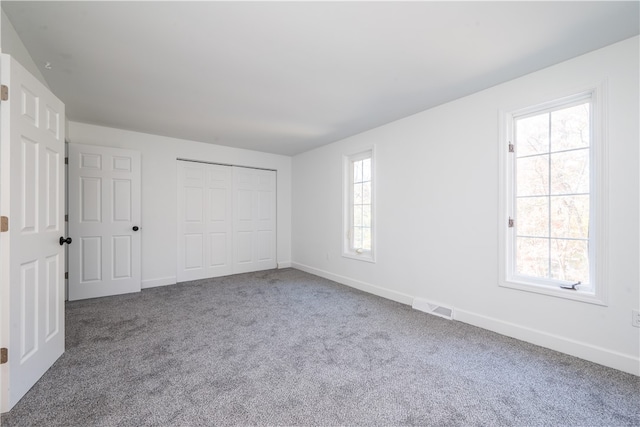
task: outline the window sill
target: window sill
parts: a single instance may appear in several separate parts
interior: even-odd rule
[[[500,283],[501,287],[546,295],[566,299],[603,306],[607,306],[607,305],[603,298],[592,291],[570,290],[561,288],[551,285],[534,284],[522,281],[513,280]]]
[[[371,252],[359,254],[355,252],[343,252],[342,255],[343,257],[371,263],[376,263],[374,256],[370,253]]]

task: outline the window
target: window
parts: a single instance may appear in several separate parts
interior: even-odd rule
[[[343,249],[343,256],[370,261],[374,261],[374,193],[373,189],[374,179],[373,149],[350,156],[344,158],[344,184],[345,188],[344,195],[345,200],[344,219],[345,239]]]
[[[502,251],[504,277],[501,283],[505,286],[590,302],[604,304],[604,217],[606,213],[604,201],[604,154],[597,98],[598,92],[594,90],[542,105],[517,111],[506,115],[507,137],[504,159],[502,210],[505,214],[501,227],[505,228]]]

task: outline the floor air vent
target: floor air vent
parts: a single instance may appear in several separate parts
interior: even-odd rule
[[[412,308],[421,311],[444,318],[451,320],[453,319],[453,308],[445,307],[438,303],[432,302],[426,300],[415,298],[413,301]]]

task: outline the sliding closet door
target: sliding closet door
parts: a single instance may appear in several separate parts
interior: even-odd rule
[[[238,273],[263,270],[276,268],[276,172],[272,171],[233,167],[234,227],[234,248],[233,269],[234,273]]]
[[[178,161],[178,264],[177,281],[180,282],[276,268],[276,171],[271,171],[184,161]]]
[[[213,165],[200,163],[178,161],[178,183],[179,189],[178,212],[178,267],[177,278],[178,282],[228,275],[233,273],[232,254],[232,168],[228,166]]]

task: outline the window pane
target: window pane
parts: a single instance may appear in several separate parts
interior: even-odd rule
[[[371,205],[362,205],[361,210],[362,208],[362,225],[365,227],[371,227]]]
[[[355,205],[353,211],[354,218],[353,219],[354,226],[358,226],[358,227],[363,225],[362,220],[362,206],[360,205]]]
[[[364,228],[363,231],[363,241],[362,248],[365,250],[371,250],[371,229],[369,228]]]
[[[359,183],[358,184],[354,184],[353,189],[354,193],[353,196],[353,203],[356,204],[362,204],[363,202],[363,184]]]
[[[590,134],[589,125],[590,113],[589,115],[590,104],[588,103],[552,112],[551,115],[551,151],[556,151],[584,147],[589,146]]]
[[[549,155],[542,155],[524,158],[518,158],[516,163],[517,171],[517,196],[548,195],[549,169]]]
[[[343,228],[348,231],[343,242],[343,256],[374,262],[372,244],[373,206],[372,207],[374,174],[373,167],[373,150],[366,150],[352,155],[344,160],[343,166],[350,168],[350,172],[343,179],[348,182],[343,183],[347,192],[348,202],[345,206],[346,211],[343,215]]]
[[[548,277],[549,250],[548,243],[548,239],[536,238],[521,238],[517,238],[516,261],[516,270],[517,274],[535,277]]]
[[[588,242],[581,240],[571,240],[551,239],[551,275],[553,279],[569,281],[574,283],[579,281],[583,284],[589,284],[589,269]]]
[[[363,160],[362,168],[363,172],[363,181],[370,181],[371,179],[371,159],[369,158]]]
[[[516,125],[516,139],[517,143],[516,152],[518,157],[546,153],[549,151],[549,115],[547,113],[539,115],[517,120]]]
[[[362,190],[362,203],[365,204],[371,204],[371,182],[366,182],[361,185],[363,185]]]
[[[354,227],[354,237],[353,246],[355,249],[362,248],[362,239],[363,237],[362,228],[358,227]]]
[[[551,197],[551,228],[553,237],[578,238],[582,238],[587,239],[589,230],[589,196],[555,196]]]
[[[353,162],[354,176],[354,183],[362,182],[362,161],[355,161]]]
[[[546,197],[531,197],[527,198],[517,199],[517,209],[516,220],[517,234],[521,236],[544,237],[549,237],[549,199]]]
[[[564,194],[589,193],[589,149],[580,150],[551,154],[551,194]]]
[[[506,187],[509,192],[505,200],[509,217],[516,219],[513,228],[509,228],[506,252],[511,258],[506,261],[512,270],[508,272],[507,277],[519,276],[520,281],[533,285],[542,284],[557,285],[559,281],[588,284],[590,276],[589,244],[593,244],[594,230],[589,224],[593,219],[593,190],[591,186],[594,176],[591,166],[596,147],[591,145],[592,115],[591,94],[583,93],[561,100],[550,102],[529,116],[531,109],[521,110],[512,116],[510,141],[515,144],[515,155],[508,155],[509,166]],[[521,276],[527,276],[539,280],[528,280]]]

